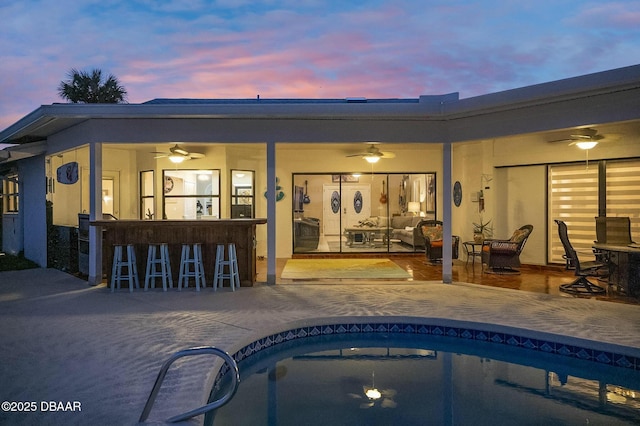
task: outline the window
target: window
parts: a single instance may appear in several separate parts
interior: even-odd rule
[[[184,219],[189,220],[201,218],[220,218],[220,170],[163,170],[163,219]]]
[[[585,250],[589,251],[595,238],[595,218],[598,214],[598,166],[586,168],[583,163],[576,165],[555,165],[549,166],[549,239],[549,263],[564,263],[564,250],[558,235],[557,226],[553,220],[559,219],[567,223],[571,242],[575,249],[580,252]]]
[[[246,170],[235,170],[231,169],[231,218],[250,218],[254,217],[254,171]]]
[[[564,263],[564,250],[558,236],[557,226],[553,220],[560,219],[567,223],[571,242],[578,253],[590,252],[596,238],[595,219],[599,214],[599,205],[606,204],[606,215],[611,217],[622,216],[631,218],[632,235],[640,233],[640,165],[640,161],[605,161],[605,176],[600,176],[598,166],[594,164],[587,167],[583,163],[575,165],[552,165],[548,167],[549,184],[548,195],[549,205],[549,239],[548,258],[550,263]],[[606,190],[603,194],[598,191],[601,182],[606,182]]]
[[[293,174],[292,202],[293,220],[293,253],[319,253],[334,252],[348,253],[363,252],[409,252],[424,251],[424,239],[416,226],[422,219],[436,219],[436,173],[344,173],[340,174]]]
[[[640,160],[634,161],[606,161],[606,215],[610,217],[631,217],[631,235],[640,235]]]
[[[3,181],[3,206],[4,212],[9,213],[15,213],[19,211],[19,195],[18,174],[12,174],[7,176]]]
[[[140,194],[141,198],[140,203],[140,219],[153,220],[155,217],[155,201],[154,171],[142,171],[140,174]]]

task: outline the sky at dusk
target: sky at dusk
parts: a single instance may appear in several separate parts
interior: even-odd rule
[[[0,0],[0,130],[5,128],[43,104],[63,102],[56,90],[71,68],[88,71],[97,68],[115,75],[128,91],[128,103],[139,103],[155,98],[316,98],[406,98],[459,92],[461,99],[640,63],[640,1],[513,0],[460,1],[456,0],[396,0],[390,1],[334,0]]]

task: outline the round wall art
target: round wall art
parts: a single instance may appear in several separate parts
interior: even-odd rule
[[[462,189],[461,184],[458,180],[454,183],[453,192],[453,200],[456,207],[460,206],[462,199]]]
[[[171,176],[165,176],[165,182],[164,189],[164,193],[169,193],[173,190],[174,186],[174,182]]]
[[[333,213],[335,214],[339,213],[340,207],[340,195],[337,191],[333,191],[332,195],[331,196],[331,208]]]
[[[363,203],[363,199],[362,194],[360,191],[356,191],[355,195],[354,196],[354,209],[357,214],[358,214],[362,211]]]

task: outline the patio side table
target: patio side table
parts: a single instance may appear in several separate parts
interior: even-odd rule
[[[472,265],[475,265],[475,258],[480,257],[481,259],[482,254],[482,250],[483,242],[468,241],[464,241],[463,244],[467,256],[466,261],[467,265],[470,257],[472,261]]]

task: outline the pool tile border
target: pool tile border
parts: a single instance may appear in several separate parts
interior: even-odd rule
[[[286,342],[313,336],[367,333],[394,333],[438,336],[488,342],[499,344],[589,361],[607,365],[640,371],[640,358],[613,352],[528,337],[515,334],[476,328],[449,326],[438,324],[429,324],[406,322],[380,322],[352,323],[338,322],[334,324],[303,326],[272,334],[259,339],[243,347],[232,355],[235,361],[239,362],[268,348]],[[225,374],[228,367],[223,369],[220,374]]]

